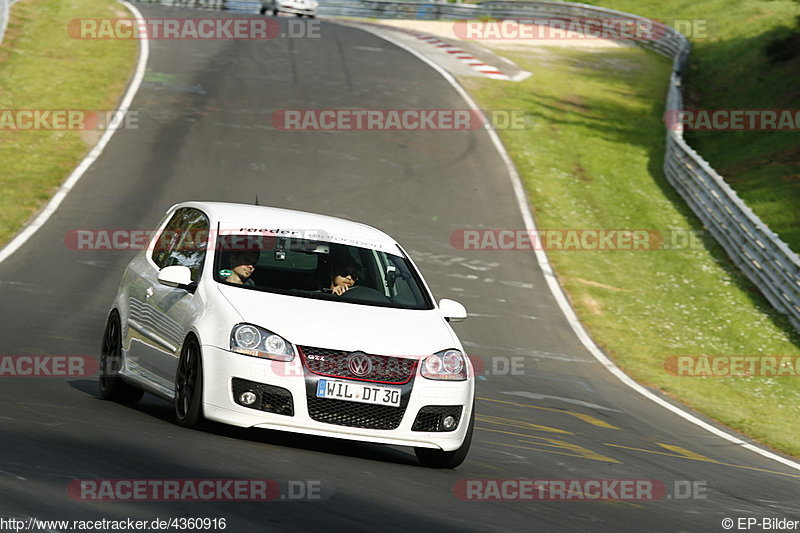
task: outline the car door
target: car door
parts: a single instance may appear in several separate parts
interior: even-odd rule
[[[155,333],[156,329],[154,319],[153,299],[158,271],[166,262],[169,253],[177,241],[186,215],[186,209],[179,209],[160,225],[152,246],[152,251],[145,252],[129,265],[128,308],[127,319],[128,351],[126,367],[128,372],[146,381],[152,385],[163,387],[162,394],[168,394],[168,383],[158,383],[153,371],[155,367],[154,363],[160,350],[172,348],[171,344]]]
[[[187,266],[191,271],[194,284],[199,281],[206,255],[209,231],[208,217],[201,211],[193,208],[184,208],[177,211],[164,228],[136,283],[136,290],[131,292],[131,318],[134,322],[130,327],[138,331],[140,340],[139,369],[142,376],[162,390],[164,394],[172,394],[173,383],[182,344],[194,317],[202,308],[202,301],[190,290],[168,286],[158,282],[158,273],[164,267],[178,265]]]

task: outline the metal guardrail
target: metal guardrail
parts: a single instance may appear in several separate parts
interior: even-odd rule
[[[787,316],[795,328],[800,330],[800,258],[746,206],[731,188],[710,165],[687,144],[680,129],[667,126],[665,159],[663,169],[668,180],[724,249],[741,271],[747,275],[776,309]],[[551,1],[512,1],[494,0],[476,4],[411,2],[378,0],[319,0],[318,16],[324,16],[442,20],[473,19],[480,17],[495,18],[512,18],[521,20],[542,19],[584,20],[589,19],[626,19],[650,29],[657,38],[634,40],[635,44],[674,59],[667,98],[666,112],[682,110],[681,76],[690,55],[691,46],[687,38],[672,28],[641,16],[585,4]],[[239,11],[257,12],[261,4],[252,0],[154,0],[169,5],[195,7],[227,8]],[[0,5],[7,4],[9,0],[0,0]]]
[[[683,140],[682,132],[679,127],[676,131],[668,130],[664,170],[668,179],[735,263],[753,282],[777,310],[787,315],[796,329],[800,330],[800,258],[752,212],[716,171]],[[680,89],[680,78],[673,72],[667,103],[667,111],[682,109],[682,95]]]

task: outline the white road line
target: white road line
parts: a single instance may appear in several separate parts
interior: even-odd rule
[[[18,475],[14,473],[3,470],[0,470],[0,474],[6,474],[19,480],[23,481],[27,480],[26,478]]]
[[[767,458],[781,463],[793,469],[800,470],[800,463],[794,461],[749,443],[706,422],[681,408],[670,403],[649,391],[626,374],[610,360],[594,342],[578,319],[570,305],[559,283],[544,251],[539,246],[534,252],[549,288],[564,315],[577,337],[592,355],[610,372],[626,385],[638,393],[689,422],[717,436]],[[527,230],[533,234],[537,231],[521,179],[496,132],[491,129],[485,129],[506,165],[519,208]],[[452,86],[474,111],[482,113],[472,98],[451,74],[432,60],[415,50],[396,40],[367,27],[359,26],[363,29],[405,50],[433,68]]]
[[[29,240],[51,217],[84,174],[100,155],[118,128],[122,124],[134,97],[142,83],[149,55],[149,42],[146,37],[140,40],[140,46],[138,62],[133,78],[111,122],[95,146],[74,170],[53,196],[36,218],[31,222],[4,247],[0,251],[0,264]],[[143,26],[145,22],[143,17],[137,8],[124,0],[117,0],[130,10],[136,18],[139,25]]]

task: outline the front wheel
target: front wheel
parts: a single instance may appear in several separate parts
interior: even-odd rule
[[[135,403],[141,399],[144,393],[143,391],[126,383],[119,375],[122,364],[121,322],[118,312],[115,310],[109,315],[103,337],[101,349],[99,381],[100,394],[103,399],[124,403]]]
[[[203,421],[202,403],[203,387],[203,373],[201,353],[198,342],[191,336],[185,343],[181,352],[175,383],[174,405],[177,423],[182,426],[192,428],[198,427]]]
[[[265,7],[261,7],[260,9],[260,13],[261,15],[265,15],[267,12],[267,8]]]
[[[472,410],[467,431],[462,445],[457,449],[449,452],[426,448],[415,448],[415,453],[421,465],[429,468],[448,469],[456,468],[466,459],[471,443],[474,428],[475,412],[475,406],[473,402]]]

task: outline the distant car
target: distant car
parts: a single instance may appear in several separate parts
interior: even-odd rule
[[[294,14],[300,17],[304,15],[311,18],[316,16],[319,3],[315,0],[262,0],[260,12],[263,15],[271,11],[273,15],[277,16],[279,12]]]
[[[465,307],[452,300],[436,301],[403,247],[386,234],[366,225],[331,217],[275,208],[211,202],[187,202],[170,207],[146,250],[139,252],[127,267],[107,319],[101,353],[100,390],[103,398],[124,403],[137,402],[146,391],[173,403],[178,424],[194,428],[206,419],[237,426],[269,429],[412,447],[423,466],[452,469],[466,459],[474,426],[474,370],[449,322],[466,319]],[[340,275],[357,282],[340,295],[330,289],[330,280]],[[345,273],[335,265],[350,265]]]

